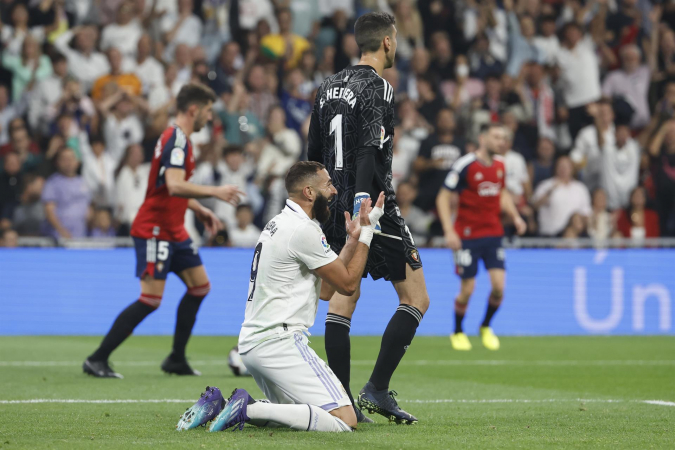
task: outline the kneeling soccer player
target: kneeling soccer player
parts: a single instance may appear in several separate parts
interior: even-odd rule
[[[376,206],[371,208],[371,199],[363,201],[358,217],[352,220],[345,212],[346,224],[349,237],[339,256],[330,249],[319,225],[330,217],[328,203],[338,194],[323,164],[312,162],[297,162],[288,172],[285,183],[290,197],[283,211],[266,225],[256,246],[253,258],[245,318],[239,338],[239,351],[245,365],[270,402],[256,401],[243,389],[236,389],[228,400],[224,401],[219,390],[209,387],[200,400],[183,415],[177,426],[179,430],[194,428],[213,420],[208,431],[220,431],[234,427],[242,428],[246,422],[259,426],[281,426],[299,430],[340,432],[350,431],[357,426],[356,415],[344,388],[325,362],[308,346],[308,329],[314,324],[319,298],[329,300],[336,291],[344,295],[353,295],[364,270],[373,233],[373,226],[383,213],[384,195],[380,194]]]

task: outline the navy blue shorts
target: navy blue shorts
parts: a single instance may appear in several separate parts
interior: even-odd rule
[[[462,249],[454,253],[456,272],[462,279],[470,279],[476,276],[478,268],[478,262],[482,259],[487,270],[494,269],[505,269],[505,252],[502,246],[502,237],[487,237],[468,240],[462,240]]]
[[[180,242],[161,241],[154,238],[149,240],[133,237],[137,260],[136,271],[136,276],[141,279],[147,275],[159,280],[165,280],[169,272],[179,273],[186,269],[203,265],[196,246],[191,239]]]

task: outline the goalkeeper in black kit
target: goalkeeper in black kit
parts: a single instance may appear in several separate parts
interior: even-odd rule
[[[381,191],[385,193],[385,212],[376,228],[364,276],[370,275],[375,280],[382,278],[393,283],[400,302],[383,335],[380,351],[370,379],[359,393],[358,406],[372,413],[378,413],[398,423],[414,424],[419,420],[399,407],[389,386],[392,375],[411,343],[429,303],[420,255],[398,208],[392,183],[392,171],[394,120],[394,94],[392,86],[381,77],[384,70],[393,66],[397,44],[394,16],[386,13],[369,13],[360,17],[355,24],[355,38],[362,53],[361,62],[326,79],[318,89],[310,123],[308,157],[326,166],[339,195],[330,203],[331,217],[322,227],[333,251],[339,252],[347,239],[344,223],[344,211],[358,212],[361,201],[367,198],[376,198]],[[352,297],[336,294],[331,298],[326,322],[325,345],[329,365],[342,383],[353,402],[350,386],[350,324],[360,293],[358,289]],[[356,407],[358,422],[373,422]]]

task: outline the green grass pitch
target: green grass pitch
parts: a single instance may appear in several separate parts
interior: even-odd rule
[[[421,419],[417,426],[394,425],[375,415],[375,423],[350,434],[305,433],[286,430],[258,429],[248,425],[243,432],[208,433],[203,429],[177,433],[174,427],[181,413],[197,399],[206,385],[218,386],[227,394],[236,387],[248,388],[256,397],[262,395],[251,378],[234,378],[226,366],[226,354],[236,341],[233,337],[193,337],[188,352],[194,367],[204,372],[202,377],[181,378],[162,374],[158,366],[169,350],[171,337],[132,337],[112,356],[116,369],[125,375],[125,380],[99,380],[81,374],[81,361],[99,343],[99,337],[0,337],[0,448],[119,449],[284,448],[303,449],[330,448],[435,449],[550,448],[573,449],[599,448],[616,449],[675,448],[675,337],[524,337],[502,338],[502,351],[487,352],[474,337],[474,351],[462,353],[452,351],[446,337],[417,337],[391,382],[402,407]],[[367,380],[379,347],[378,337],[352,337],[352,389],[357,392]],[[114,403],[64,402],[70,400],[136,400],[140,402]],[[313,348],[324,358],[322,337],[311,337]],[[51,399],[63,402],[39,403],[11,402],[13,400]]]

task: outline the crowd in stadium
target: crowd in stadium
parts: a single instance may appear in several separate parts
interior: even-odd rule
[[[265,221],[277,214],[286,197],[282,178],[290,165],[306,156],[306,138],[315,90],[324,78],[358,61],[359,53],[352,32],[356,16],[375,9],[394,13],[398,30],[396,66],[383,75],[395,89],[397,120],[393,173],[399,206],[418,246],[442,246],[444,241],[435,210],[435,198],[454,160],[474,149],[482,124],[501,121],[507,130],[510,144],[501,150],[506,161],[507,186],[528,226],[528,236],[592,237],[597,239],[675,236],[675,4],[653,4],[645,0],[330,0],[0,0],[0,40],[2,44],[0,79],[0,225],[5,246],[16,245],[17,236],[50,236],[56,238],[126,236],[145,195],[150,160],[160,133],[172,120],[177,92],[186,82],[197,81],[210,85],[218,95],[212,125],[191,136],[198,162],[193,181],[202,184],[237,184],[247,195],[239,207],[216,201],[205,202],[227,226],[218,236],[207,236],[188,215],[188,230],[206,246],[253,246]]]

